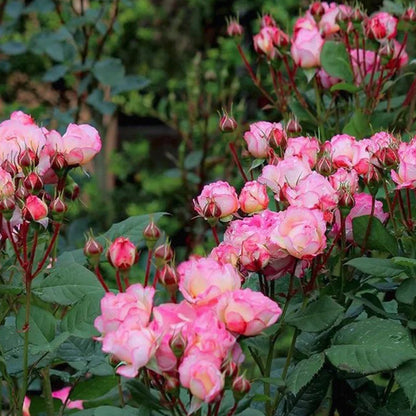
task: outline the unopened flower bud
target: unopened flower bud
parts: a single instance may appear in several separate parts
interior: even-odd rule
[[[7,172],[13,177],[17,174],[18,170],[16,165],[12,163],[8,160],[6,160],[1,164],[1,168]]]
[[[402,16],[402,19],[405,21],[416,21],[416,12],[415,8],[411,7],[410,7],[406,9]]]
[[[216,219],[220,218],[222,213],[220,208],[219,207],[214,201],[211,201],[207,203],[203,209],[203,215],[207,220],[212,219]]]
[[[75,200],[78,198],[80,191],[79,185],[73,181],[69,181],[66,185],[64,191],[64,193],[65,197],[71,200]]]
[[[178,393],[180,385],[180,382],[178,378],[173,376],[166,376],[165,381],[165,390],[169,393],[174,395]]]
[[[84,246],[83,252],[88,259],[91,264],[95,266],[99,263],[100,257],[104,249],[102,245],[91,236],[90,235]]]
[[[170,339],[169,345],[172,351],[177,358],[180,358],[183,354],[187,345],[187,342],[181,332],[179,332],[172,336],[171,341]]]
[[[328,176],[334,172],[334,168],[333,167],[331,158],[328,156],[322,156],[317,162],[316,167],[316,171],[322,175],[324,176]]]
[[[127,270],[132,267],[138,258],[136,246],[127,238],[123,237],[117,237],[114,241],[110,246],[107,253],[107,257],[109,261],[112,266],[119,270]]]
[[[219,123],[219,127],[222,132],[232,132],[237,129],[238,125],[236,121],[233,117],[229,116],[225,111],[221,118]]]
[[[325,10],[321,2],[317,1],[313,3],[312,3],[309,9],[311,14],[316,17],[321,17],[325,12]]]
[[[158,281],[163,285],[168,288],[172,286],[173,286],[177,287],[178,281],[178,276],[176,271],[174,267],[167,264],[165,264],[161,269],[157,270],[158,277]]]
[[[29,221],[39,221],[47,217],[48,213],[48,208],[45,202],[36,196],[34,195],[29,195],[27,198],[24,206],[22,212],[24,218]]]
[[[365,12],[363,11],[358,7],[356,7],[353,12],[352,15],[352,19],[357,22],[360,22],[364,20],[366,16]]]
[[[236,363],[233,360],[229,359],[225,361],[224,362],[221,367],[221,371],[224,375],[225,377],[234,378],[238,373],[238,367]]]
[[[338,203],[339,207],[352,209],[351,208],[355,205],[355,199],[353,194],[348,190],[343,191],[345,192],[339,192],[339,201]]]
[[[43,182],[39,175],[35,172],[30,172],[25,178],[23,182],[24,187],[29,191],[31,192],[35,192],[40,190],[43,186]]]
[[[251,385],[251,384],[244,375],[243,375],[236,377],[233,382],[232,387],[233,393],[236,399],[239,400],[250,391]]]
[[[143,232],[143,236],[146,242],[148,249],[153,249],[153,248],[160,237],[161,235],[161,231],[154,222],[152,219],[150,222],[145,228]]]
[[[300,124],[296,118],[294,119],[290,119],[287,124],[286,127],[286,131],[290,133],[298,133],[302,131],[302,128]]]
[[[67,163],[65,159],[65,156],[61,153],[55,153],[51,160],[51,168],[56,171],[59,171],[67,167]]]
[[[154,255],[157,267],[161,267],[162,266],[173,259],[173,251],[170,245],[170,244],[167,243],[157,246],[154,251]]]
[[[19,187],[18,187],[15,193],[16,198],[23,200],[24,200],[29,196],[29,192],[23,185]]]
[[[266,14],[262,16],[261,23],[261,28],[266,27],[276,27],[277,25],[275,20],[270,15]]]
[[[32,150],[28,148],[21,152],[18,158],[18,162],[21,167],[33,167],[37,165],[39,161],[39,159],[36,153]]]
[[[7,197],[0,200],[0,211],[3,216],[6,220],[10,220],[13,214],[16,205],[13,197]]]
[[[377,152],[376,155],[382,166],[387,167],[391,167],[395,165],[399,160],[397,150],[390,148],[384,148]]]
[[[243,35],[244,31],[243,27],[239,24],[237,20],[231,19],[227,27],[227,32],[228,36],[233,37],[240,37]]]
[[[382,176],[378,168],[371,164],[370,163],[368,171],[364,176],[364,182],[367,186],[369,190],[371,195],[375,196],[378,190],[380,184],[382,180]]]
[[[66,212],[68,208],[64,201],[60,198],[58,197],[56,198],[50,202],[49,208],[52,214],[53,219],[60,222],[63,220],[64,214]]]

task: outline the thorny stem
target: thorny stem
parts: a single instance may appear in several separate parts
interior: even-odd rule
[[[145,275],[144,286],[146,287],[148,284],[150,274],[151,264],[151,259],[153,254],[153,250],[152,249],[148,249],[148,255],[147,259]]]
[[[234,162],[238,168],[239,171],[244,181],[247,182],[248,180],[248,179],[243,169],[240,161],[237,154],[234,142],[229,142],[229,146]]]
[[[97,277],[100,283],[104,289],[108,294],[109,290],[109,289],[105,282],[103,277],[99,269],[99,265],[96,265],[95,269],[94,270]]]
[[[211,227],[212,232],[216,245],[218,246],[220,243],[218,235],[215,224],[214,226]]]

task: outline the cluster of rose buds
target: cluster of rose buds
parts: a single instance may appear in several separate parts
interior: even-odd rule
[[[101,140],[96,129],[88,125],[70,124],[63,136],[53,130],[49,131],[44,127],[39,127],[30,116],[20,111],[12,113],[11,118],[0,123],[0,212],[2,220],[0,224],[2,246],[9,238],[19,262],[25,272],[26,280],[30,280],[39,273],[47,258],[41,261],[36,269],[32,269],[37,237],[33,241],[34,247],[28,247],[32,230],[31,225],[38,223],[46,228],[50,222],[54,225],[54,234],[46,251],[48,255],[55,241],[69,203],[78,196],[79,188],[70,178],[69,173],[72,168],[87,164],[101,148]]]

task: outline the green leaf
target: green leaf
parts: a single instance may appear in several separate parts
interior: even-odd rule
[[[326,41],[323,46],[320,57],[321,64],[325,71],[330,75],[334,77],[341,78],[349,83],[353,82],[353,74],[350,63],[350,59],[344,43],[340,42],[330,41]]]
[[[347,325],[337,332],[334,337],[330,348],[325,351],[328,358],[334,366],[344,371],[355,373],[368,374],[395,369],[403,363],[411,359],[416,358],[416,350],[413,346],[407,330],[399,323],[395,321],[374,317]]]
[[[1,51],[7,55],[17,55],[25,53],[27,49],[27,47],[24,43],[15,41],[12,41],[1,44],[0,47]]]
[[[392,259],[393,263],[399,265],[399,266],[403,266],[412,270],[413,267],[416,267],[416,259],[405,257],[395,257],[393,258]]]
[[[291,100],[289,104],[289,106],[291,110],[300,121],[308,121],[315,124],[316,120],[314,116],[312,115],[307,111],[305,109],[299,102],[295,100]]]
[[[146,412],[146,409],[142,406],[135,408],[127,405],[122,408],[117,407],[113,406],[101,406],[76,412],[71,414],[75,416],[150,416],[150,414]],[[72,394],[71,397],[72,400]]]
[[[103,91],[98,89],[96,89],[87,97],[86,102],[99,112],[103,114],[113,114],[116,109],[116,105],[114,103],[107,101],[105,101]]]
[[[100,301],[102,297],[99,293],[99,295],[89,295],[85,296],[78,302],[74,305],[61,322],[61,330],[69,332],[72,335],[84,338],[90,338],[99,335],[94,326],[94,320],[100,313]]]
[[[189,153],[185,158],[184,163],[184,167],[186,170],[190,170],[198,167],[202,161],[203,153],[201,150],[197,150]]]
[[[65,65],[59,64],[61,65],[56,65],[52,67],[45,73],[43,77],[43,81],[50,82],[54,82],[61,78],[65,75],[69,68]]]
[[[246,409],[242,412],[237,414],[239,415],[237,416],[264,416],[264,413],[259,410],[252,408],[248,409]]]
[[[360,88],[353,84],[342,82],[341,82],[334,85],[330,88],[330,92],[339,91],[346,91],[352,93],[358,92],[360,89]]]
[[[371,223],[371,228],[367,239],[366,248],[373,249],[385,252],[389,252],[393,255],[397,255],[398,253],[397,239],[387,231],[385,227],[377,217],[373,217]],[[355,242],[361,246],[364,244],[365,237],[367,230],[370,217],[368,214],[364,216],[357,217],[352,220],[353,226],[353,233]]]
[[[395,372],[395,376],[397,381],[402,388],[408,399],[410,404],[411,410],[416,404],[416,360],[410,360],[399,367]]]
[[[43,346],[52,342],[55,337],[57,321],[53,315],[48,311],[32,304],[30,309],[29,328],[29,342],[34,345]],[[25,322],[25,308],[23,307],[19,309],[16,320],[16,329],[21,332]]]
[[[345,264],[353,267],[362,272],[373,276],[380,277],[394,277],[399,275],[404,272],[403,268],[395,264],[392,259],[386,259],[364,257],[354,258]]]
[[[396,297],[397,301],[405,304],[412,305],[414,304],[416,296],[416,279],[412,277],[410,278],[405,280],[401,283],[396,292]]]
[[[158,397],[152,393],[152,391],[148,388],[141,382],[137,379],[132,379],[127,382],[127,387],[130,392],[134,398],[137,402],[142,404],[148,408],[159,410],[164,409],[161,405]]]
[[[325,330],[335,323],[338,317],[343,312],[344,308],[328,296],[322,296],[322,297],[310,304],[303,310],[301,310],[292,315],[290,315],[286,318],[286,322],[290,325],[294,326],[303,331],[310,332],[319,332]]]
[[[287,386],[291,392],[296,396],[302,388],[306,386],[321,369],[324,363],[325,359],[325,355],[322,353],[320,354],[313,355],[307,359],[300,361],[293,370],[292,370],[287,379]]]
[[[71,400],[92,400],[97,399],[103,396],[111,391],[112,389],[117,387],[118,383],[118,377],[114,375],[110,375],[112,376],[94,377],[83,382],[78,383],[71,392],[70,397]]]
[[[96,63],[92,71],[97,80],[101,83],[110,86],[115,87],[122,82],[125,74],[125,69],[121,60],[117,58],[108,57]]]
[[[343,132],[344,134],[348,134],[355,137],[359,139],[370,136],[372,134],[372,130],[369,123],[368,117],[361,112],[360,110],[356,110],[353,114],[351,118],[345,126],[344,125]]]
[[[143,89],[150,84],[150,80],[142,76],[136,75],[127,75],[115,86],[111,90],[111,94],[114,95],[130,91],[138,91]]]
[[[70,265],[66,264],[60,265],[58,263],[49,276],[42,280],[34,281],[33,293],[46,302],[55,303],[62,305],[71,305],[77,303],[84,295],[104,295],[104,291],[94,274],[86,268],[79,264],[75,263],[71,263]]]

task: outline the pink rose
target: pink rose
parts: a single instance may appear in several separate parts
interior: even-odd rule
[[[267,185],[275,194],[275,199],[280,200],[285,198],[285,192],[287,187],[295,187],[299,182],[301,180],[309,175],[312,171],[308,163],[297,157],[294,156],[286,158],[278,163],[277,165],[267,165],[263,168],[261,176],[258,178],[258,182]]]
[[[15,187],[14,182],[12,177],[8,172],[1,168],[0,169],[0,198],[5,198],[13,196],[15,191]]]
[[[131,378],[136,377],[140,368],[145,366],[154,355],[157,347],[157,339],[153,331],[149,328],[133,329],[126,325],[121,325],[116,331],[110,332],[103,338],[102,351],[113,354],[116,358],[123,362],[122,365],[118,366],[116,372],[122,376]]]
[[[269,202],[269,198],[267,194],[266,186],[256,181],[250,181],[246,182],[240,194],[239,199],[240,207],[243,212],[248,214],[252,214],[263,210],[267,208]]]
[[[346,134],[341,134],[333,137],[330,142],[331,146],[331,156],[333,165],[337,168],[342,167],[351,169],[354,168],[358,174],[364,174],[368,171],[370,159],[370,155],[367,149],[368,142],[363,141],[358,141],[353,137]]]
[[[261,270],[265,268],[268,264],[271,256],[269,251],[265,245],[258,241],[260,239],[256,238],[259,234],[255,234],[250,237],[244,240],[241,245],[240,258],[240,263],[247,271],[256,272]]]
[[[24,397],[23,406],[23,416],[30,416],[30,409],[31,399],[27,396]]]
[[[320,66],[320,55],[324,42],[324,41],[318,29],[306,30],[308,29],[300,29],[295,35],[292,41],[291,53],[294,61],[297,65],[303,68],[311,68]]]
[[[342,79],[331,76],[322,68],[320,68],[317,73],[317,79],[320,83],[324,89],[329,89],[334,85],[342,81],[340,80]]]
[[[23,211],[23,213],[26,219],[30,221],[31,220],[39,222],[47,217],[48,213],[48,207],[44,201],[34,195],[31,195],[27,197]]]
[[[399,142],[392,134],[385,132],[379,132],[370,137],[367,148],[371,155],[371,163],[377,167],[381,167],[390,166],[398,162],[398,154]]]
[[[223,219],[227,219],[234,214],[235,214],[239,207],[238,198],[234,187],[223,181],[219,181],[206,185],[205,185],[200,195],[193,202],[195,211],[204,218],[212,218],[214,217]]]
[[[293,30],[294,36],[301,30],[305,29],[310,31],[317,30],[318,28],[316,23],[314,19],[310,14],[307,14],[303,17],[301,17],[296,20]]]
[[[181,384],[190,390],[191,394],[198,399],[208,403],[213,401],[220,393],[224,387],[224,376],[216,365],[212,362],[206,359],[200,359],[197,355],[186,358],[181,364],[179,368],[179,375]],[[197,409],[194,408],[193,411]]]
[[[354,170],[349,171],[343,168],[339,168],[336,172],[329,177],[329,181],[332,187],[338,192],[342,193],[347,192],[353,194],[358,191],[358,173]]]
[[[272,325],[277,321],[282,312],[277,303],[262,294],[262,293],[253,291],[250,289],[243,289],[222,294],[216,307],[219,319],[224,322],[228,330],[235,333],[247,336],[252,336],[260,334],[263,330]]]
[[[278,55],[273,42],[274,36],[274,31],[278,28],[268,26],[261,28],[260,32],[253,37],[254,48],[257,53],[263,54],[269,59],[274,59]]]
[[[282,214],[281,221],[278,226],[271,234],[271,240],[277,244],[289,254],[299,259],[309,260],[321,253],[326,246],[326,223],[323,215],[321,211],[314,209],[309,209],[289,206]]]
[[[284,158],[286,159],[292,156],[295,156],[300,158],[304,161],[308,163],[311,168],[315,166],[320,148],[318,140],[314,137],[302,137],[297,137],[289,138],[287,142],[287,146],[284,154]]]
[[[295,206],[312,209],[316,208],[324,212],[331,211],[336,208],[338,201],[338,197],[335,190],[327,179],[323,176],[316,172],[312,172],[310,175],[303,179],[293,188],[287,188],[286,195],[288,201],[290,205]]]
[[[127,270],[136,262],[137,258],[137,249],[135,245],[127,238],[123,237],[117,237],[110,246],[108,250],[107,256],[109,261],[111,265],[117,269],[122,270]]]
[[[402,188],[415,189],[416,187],[416,144],[415,138],[409,143],[401,142],[398,152],[399,163],[397,168],[397,172],[394,170],[391,171],[391,175],[394,182],[398,185],[396,189],[404,189]]]
[[[318,24],[319,28],[324,35],[328,36],[339,31],[340,28],[337,22],[338,16],[340,12],[339,8],[336,4],[332,3],[330,6],[326,5],[327,6],[325,12],[322,16]]]
[[[68,400],[71,391],[71,387],[65,387],[61,389],[56,391],[52,391],[52,397],[58,399],[64,404],[66,408],[71,409],[78,409],[83,410],[83,400]]]
[[[351,210],[347,216],[345,222],[346,236],[347,240],[352,241],[354,240],[353,235],[353,226],[352,221],[354,218],[371,214],[372,196],[366,193],[358,193],[354,195],[355,203]],[[388,218],[389,214],[383,211],[383,204],[379,201],[375,202],[374,216],[383,222]],[[335,216],[335,223],[332,232],[338,233],[341,228],[341,221],[339,211],[336,211]]]
[[[53,132],[48,138],[48,147],[51,152],[57,152],[63,154],[66,161],[69,166],[84,165],[93,159],[96,154],[101,150],[101,140],[98,131],[92,126],[85,124],[79,125],[73,124],[69,124],[65,133],[61,138],[58,132]]]
[[[408,64],[409,58],[404,44],[399,43],[397,40],[393,39],[390,44],[387,44],[385,48],[380,51],[380,54],[384,55],[390,58],[390,59],[386,65],[386,68],[393,70],[398,70]]]
[[[179,276],[179,288],[185,299],[191,303],[206,304],[212,301],[215,301],[218,296],[225,291],[239,289],[241,285],[241,279],[239,274],[235,268],[230,264],[223,265],[213,259],[207,258],[202,258],[198,259],[192,259],[182,263],[177,268]]]
[[[251,123],[249,131],[245,132],[244,136],[244,140],[246,141],[249,153],[253,156],[257,158],[266,158],[270,149],[270,141],[275,135],[275,130],[278,136],[283,130],[281,123],[272,123],[263,121],[259,121],[261,122]]]
[[[226,264],[228,263],[236,267],[238,262],[239,254],[240,250],[232,244],[224,242],[221,242],[218,246],[214,247],[209,256],[210,257],[222,264]]]
[[[368,18],[365,23],[365,27],[367,35],[381,42],[391,39],[395,37],[397,33],[397,29],[398,19],[386,12],[379,12]]]
[[[133,284],[127,288],[126,292],[115,294],[111,292],[107,292],[101,300],[101,315],[96,318],[94,324],[95,328],[105,336],[107,333],[116,331],[123,322],[128,322],[129,327],[133,329],[139,329],[148,325],[153,305],[153,299],[155,291],[153,288],[149,287],[144,288],[141,284]]]

